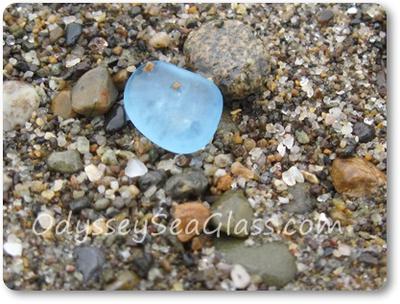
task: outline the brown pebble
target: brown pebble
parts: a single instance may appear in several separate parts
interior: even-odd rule
[[[255,175],[253,171],[244,166],[240,163],[238,162],[234,162],[231,167],[231,171],[233,175],[243,177],[247,179],[254,179],[255,177]]]
[[[76,116],[76,113],[72,110],[71,91],[69,90],[63,90],[53,99],[51,105],[51,109],[55,115],[59,116],[65,119],[71,118]]]
[[[349,196],[358,197],[368,196],[376,192],[378,188],[386,183],[386,175],[378,169],[371,163],[361,158],[340,159],[336,158],[332,163],[331,174],[333,184],[337,192],[349,195]]]
[[[145,73],[146,72],[151,72],[154,68],[154,64],[151,62],[147,62],[143,69]]]
[[[210,210],[203,204],[199,202],[187,202],[187,203],[176,205],[173,214],[174,218],[180,220],[180,224],[178,227],[178,233],[177,238],[182,242],[186,242],[192,239],[196,235],[200,234],[204,228],[206,221],[210,215]]]
[[[221,191],[226,191],[230,189],[231,189],[232,179],[233,178],[229,175],[224,175],[219,178],[217,182],[216,188]]]

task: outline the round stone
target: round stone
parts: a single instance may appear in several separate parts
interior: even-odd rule
[[[268,57],[262,41],[256,37],[251,27],[237,20],[227,20],[223,22],[219,21],[212,21],[205,24],[190,33],[184,45],[184,52],[186,56],[187,65],[208,78],[212,78],[219,87],[227,99],[241,99],[260,90],[270,69],[268,62]]]
[[[223,103],[221,93],[213,82],[199,75],[165,62],[155,61],[141,66],[132,74],[127,83],[124,93],[124,105],[127,115],[137,129],[158,146],[175,153],[192,153],[203,148],[211,141],[216,130],[221,116]]]
[[[40,98],[33,86],[23,82],[19,81],[5,81],[3,85],[3,116],[4,120],[3,125],[4,131],[8,131],[14,129],[18,126],[23,126],[30,119],[32,114],[38,107],[40,102]]]
[[[72,110],[83,115],[91,117],[104,114],[109,110],[117,98],[118,92],[112,80],[107,68],[100,66],[90,70],[81,77],[72,89]]]

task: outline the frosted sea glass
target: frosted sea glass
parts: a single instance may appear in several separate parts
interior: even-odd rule
[[[162,61],[154,61],[139,67],[128,79],[124,92],[124,105],[127,116],[138,130],[155,144],[169,151],[176,153],[193,153],[205,147],[212,139],[221,117],[223,105],[223,97],[217,86],[211,81],[197,74]]]

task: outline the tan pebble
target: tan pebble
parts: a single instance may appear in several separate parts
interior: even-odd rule
[[[233,142],[236,144],[242,144],[243,140],[239,132],[236,132],[233,137]]]
[[[119,56],[122,54],[123,48],[121,46],[117,46],[112,49],[112,53],[117,56]]]
[[[197,14],[198,12],[198,10],[196,6],[194,5],[193,5],[189,7],[188,12],[190,14]]]
[[[255,140],[248,138],[246,140],[245,138],[243,145],[244,143],[244,146],[247,151],[251,151],[252,149],[256,147],[256,143]]]
[[[147,73],[153,71],[154,67],[154,64],[151,62],[147,62],[143,69],[145,73],[146,71]]]
[[[255,177],[255,175],[253,171],[244,166],[240,163],[238,162],[234,162],[231,167],[231,171],[233,175],[243,177],[247,179],[254,179]]]
[[[378,169],[371,163],[361,158],[339,159],[338,158],[333,161],[331,171],[331,176],[333,184],[337,192],[349,195],[349,196],[358,197],[368,196],[376,192],[380,186],[386,184],[386,175]]]
[[[157,49],[166,48],[168,48],[171,42],[171,38],[169,36],[166,32],[158,32],[160,33],[156,33],[149,41],[150,46]]]
[[[301,171],[303,175],[304,178],[309,182],[313,184],[319,184],[319,180],[318,178],[315,174],[305,171]]]
[[[192,239],[196,235],[200,234],[204,228],[206,221],[210,215],[210,210],[203,204],[199,202],[188,202],[180,205],[176,205],[173,214],[174,218],[180,220],[180,223],[178,227],[178,233],[177,238],[182,242],[186,242]]]
[[[216,188],[221,191],[226,191],[230,189],[231,189],[232,179],[233,178],[229,175],[224,175],[219,178],[217,182]]]
[[[63,90],[52,100],[51,105],[51,109],[55,115],[59,116],[65,119],[71,118],[76,116],[76,113],[72,110],[71,91],[69,90]]]
[[[113,80],[115,84],[119,89],[123,89],[125,86],[125,84],[129,76],[128,71],[125,69],[123,69],[119,71],[113,76]]]

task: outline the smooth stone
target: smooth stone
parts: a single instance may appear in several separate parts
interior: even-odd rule
[[[237,20],[231,20],[221,21],[217,20],[203,24],[200,28],[191,32],[188,37],[184,45],[184,53],[186,57],[186,63],[196,71],[208,78],[212,78],[219,87],[227,99],[242,99],[253,93],[260,91],[264,84],[266,77],[270,70],[268,59],[268,55],[262,41],[256,36],[252,28]]]
[[[291,213],[304,214],[311,211],[315,205],[316,201],[312,197],[310,191],[310,186],[305,183],[301,183],[293,186],[294,187],[289,187],[288,191],[293,197],[288,204],[284,206],[285,210]]]
[[[78,81],[74,86],[72,90],[72,107],[74,111],[80,114],[91,117],[104,114],[108,111],[116,100],[118,95],[118,92],[106,67],[99,66],[86,72],[86,73],[82,75]]]
[[[158,187],[162,186],[164,183],[167,177],[166,172],[162,170],[159,170],[155,171],[151,171],[147,172],[144,176],[139,177],[138,183],[140,190],[144,191],[154,185]]]
[[[377,192],[380,186],[385,185],[387,180],[386,175],[375,166],[373,164],[362,158],[352,158],[344,159],[336,158],[332,164],[330,175],[331,173],[332,182],[337,192],[340,193],[346,194],[353,197],[362,197],[369,196]]]
[[[199,75],[165,62],[159,61],[153,61],[141,66],[131,75],[125,87],[124,98],[124,106],[127,115],[138,130],[154,143],[167,150],[176,153],[192,153],[203,148],[211,141],[216,130],[221,116],[223,103],[222,95],[213,82]]]
[[[98,211],[104,210],[108,207],[110,206],[111,202],[109,199],[105,198],[100,198],[102,199],[97,200],[94,205],[94,209]]]
[[[107,114],[105,118],[105,130],[110,133],[112,133],[118,131],[123,128],[126,124],[127,123],[125,111],[122,105],[117,105],[111,109]]]
[[[9,131],[18,127],[18,126],[23,127],[27,121],[31,118],[32,114],[38,107],[40,102],[40,98],[37,92],[33,86],[24,82],[18,81],[5,81],[3,84],[3,131]]]
[[[71,91],[69,90],[63,90],[57,95],[56,95],[52,101],[51,105],[51,109],[54,114],[61,117],[65,119],[71,118],[76,116],[76,113],[72,110],[72,106]]]
[[[74,257],[77,265],[77,269],[82,273],[83,279],[85,283],[92,279],[94,279],[99,276],[100,273],[105,262],[104,254],[100,249],[96,247],[82,246],[83,247],[78,247],[74,249]]]
[[[333,19],[334,15],[332,11],[330,10],[324,10],[319,13],[318,12],[317,18],[318,22],[322,25],[326,25],[327,24]]]
[[[275,286],[279,288],[283,287],[288,283],[293,280],[297,271],[295,260],[295,258],[290,252],[286,244],[277,241],[249,247],[245,245],[245,242],[241,240],[218,238],[214,240],[214,244],[216,251],[221,252],[224,258],[228,263],[241,265],[251,274],[259,275],[267,286]]]
[[[83,197],[77,199],[70,202],[69,207],[74,214],[78,213],[82,210],[91,206],[90,201],[87,196],[83,196]]]
[[[172,176],[168,179],[165,185],[165,189],[166,193],[174,199],[181,200],[186,199],[197,198],[201,196],[207,188],[208,184],[208,180],[203,171],[191,169],[186,169],[183,173]]]
[[[82,25],[78,23],[69,23],[66,27],[66,45],[69,46],[74,45],[79,38],[82,32]]]
[[[365,143],[369,142],[374,139],[375,135],[375,128],[362,122],[358,122],[354,124],[353,129],[353,134],[359,138],[359,142],[361,143]]]
[[[250,232],[250,227],[252,226],[253,216],[253,210],[242,191],[232,190],[226,192],[215,201],[211,207],[213,216],[211,222],[215,228],[220,227],[222,232],[230,236],[241,237],[246,237]]]
[[[56,152],[52,152],[48,158],[47,163],[49,168],[52,170],[64,173],[73,173],[79,171],[83,168],[83,164],[78,151],[74,150],[66,150],[68,151]]]

